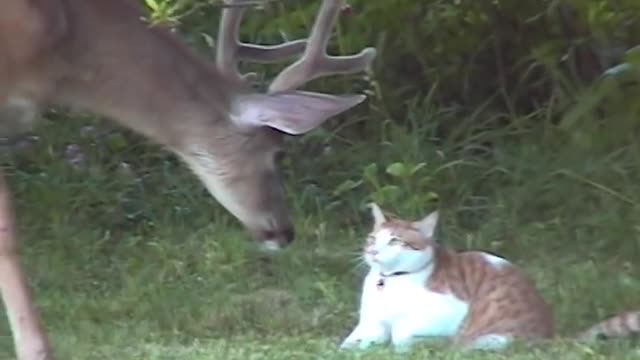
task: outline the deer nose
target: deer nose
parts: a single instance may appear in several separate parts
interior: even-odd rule
[[[283,228],[276,230],[268,230],[261,232],[260,238],[263,240],[269,240],[277,242],[281,246],[285,246],[289,245],[294,241],[295,237],[295,231],[293,226],[287,226]]]
[[[295,237],[295,230],[293,226],[289,226],[284,229],[281,236],[284,243],[288,245],[289,244],[290,244],[294,241]]]

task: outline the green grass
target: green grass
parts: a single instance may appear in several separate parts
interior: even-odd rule
[[[504,255],[525,268],[536,280],[546,297],[554,304],[561,334],[570,334],[617,311],[640,307],[640,270],[636,264],[640,255],[640,150],[635,142],[587,152],[538,129],[496,143],[490,152],[471,152],[471,144],[437,147],[431,139],[431,127],[424,125],[409,133],[392,127],[380,137],[354,143],[320,133],[290,142],[295,149],[286,174],[300,236],[292,247],[270,260],[262,259],[235,221],[212,200],[189,172],[159,148],[139,144],[136,137],[80,136],[77,123],[41,124],[37,134],[47,136],[32,149],[12,156],[6,168],[14,193],[26,265],[46,324],[60,359],[388,359],[399,358],[422,359],[631,359],[640,356],[632,341],[616,341],[588,346],[564,342],[532,351],[515,348],[502,355],[463,354],[422,345],[409,357],[393,355],[387,348],[367,354],[338,354],[336,347],[355,324],[360,281],[365,269],[356,265],[356,254],[370,225],[368,214],[361,206],[373,197],[383,199],[382,207],[405,217],[418,217],[436,206],[425,193],[437,193],[442,214],[441,241],[458,248],[486,249]],[[364,168],[376,161],[381,169],[394,162],[426,165],[417,175],[397,180],[381,171],[367,178]],[[87,153],[89,165],[83,170],[72,170],[59,155],[66,143],[78,143]],[[0,359],[12,358],[12,345],[5,319],[0,324]],[[335,191],[349,179],[356,185],[341,194]],[[374,185],[400,185],[400,190],[385,192]],[[134,176],[120,169],[122,161],[131,162]],[[429,114],[417,113],[415,117],[429,124]],[[316,154],[312,164],[298,154]]]

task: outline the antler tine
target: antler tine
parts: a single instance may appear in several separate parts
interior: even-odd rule
[[[299,55],[304,51],[307,42],[306,39],[292,41],[272,46],[266,46],[244,43],[239,40],[239,29],[242,18],[248,6],[256,5],[256,1],[238,0],[224,0],[224,7],[221,18],[218,33],[218,43],[216,57],[216,62],[219,69],[239,79],[246,81],[250,81],[257,76],[254,72],[242,75],[238,70],[238,61],[245,60],[260,63],[274,63]]]
[[[345,0],[324,0],[317,16],[303,56],[297,61],[286,68],[273,80],[269,87],[270,93],[295,89],[307,82],[319,77],[332,74],[348,74],[362,71],[369,67],[376,55],[376,49],[371,47],[366,48],[356,55],[344,56],[329,56],[325,51],[331,35],[332,29]]]

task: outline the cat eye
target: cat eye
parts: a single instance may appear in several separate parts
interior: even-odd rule
[[[403,241],[398,238],[393,238],[389,240],[388,244],[391,245],[401,245],[404,247],[409,248],[413,250],[421,250],[417,247],[416,247],[410,243],[406,242]]]

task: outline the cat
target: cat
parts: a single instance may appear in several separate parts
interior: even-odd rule
[[[370,269],[363,282],[358,324],[339,346],[341,350],[362,349],[391,340],[396,351],[406,353],[419,338],[428,337],[448,340],[453,347],[462,350],[503,350],[516,339],[531,344],[552,339],[555,335],[552,310],[536,288],[532,280],[519,268],[501,257],[480,251],[457,252],[436,242],[434,233],[438,220],[438,211],[433,212],[419,221],[414,222],[398,219],[388,219],[377,204],[371,203],[371,209],[374,223],[363,250],[363,256]],[[575,336],[580,341],[592,341],[602,337],[625,336],[640,332],[640,312],[626,312],[596,324]]]

